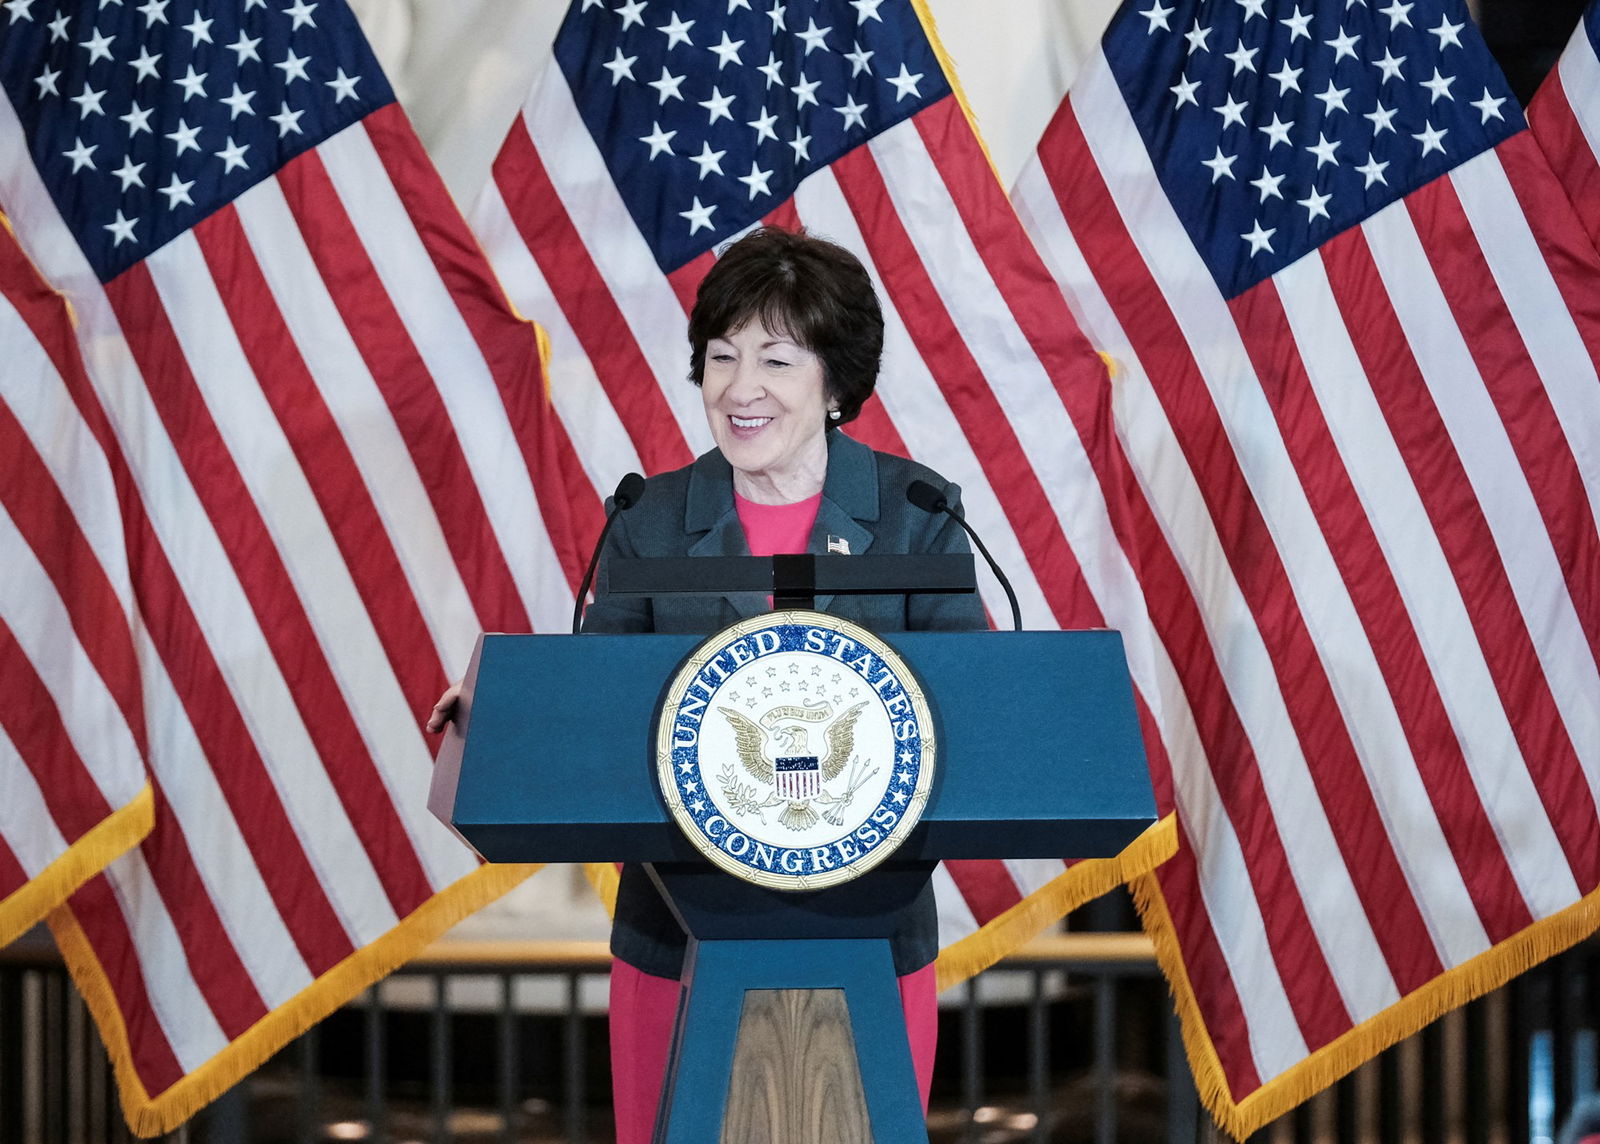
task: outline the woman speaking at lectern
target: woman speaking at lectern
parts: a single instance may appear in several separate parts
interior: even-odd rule
[[[876,385],[883,340],[883,316],[868,274],[852,253],[820,238],[770,228],[756,231],[729,246],[703,280],[689,322],[690,378],[700,389],[715,448],[684,468],[649,479],[636,507],[619,515],[606,543],[605,557],[728,556],[786,554],[932,554],[969,552],[966,537],[952,519],[909,504],[906,491],[914,481],[929,481],[959,511],[959,490],[923,465],[869,448],[835,430],[855,418]],[[650,1140],[676,1009],[686,939],[643,869],[623,867],[612,934],[611,1047],[619,1144]],[[902,915],[891,945],[924,1106],[931,1075],[937,1015],[932,962],[937,952],[937,925],[931,886]],[[584,617],[584,631],[712,633],[768,606],[766,598],[684,596],[624,599],[598,594]],[[975,629],[987,626],[981,604],[974,595],[837,596],[829,610],[875,631]],[[455,688],[436,707],[429,729],[442,728],[455,701]]]

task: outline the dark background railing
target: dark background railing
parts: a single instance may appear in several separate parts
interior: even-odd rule
[[[584,981],[602,981],[608,962],[599,944],[441,945],[312,1030],[166,1140],[174,1144],[305,1144],[338,1140],[496,1144],[612,1140],[604,1017],[579,1004]],[[930,1123],[932,1144],[1008,1144],[1016,1142],[1195,1144],[1222,1139],[1197,1103],[1166,992],[1145,939],[1137,933],[1076,933],[1041,940],[945,997]],[[1253,1144],[1536,1144],[1551,1139],[1575,1100],[1596,1085],[1596,1030],[1600,1028],[1600,943],[1589,942],[1529,972],[1505,988],[1450,1014],[1252,1137]],[[95,1144],[128,1140],[96,1033],[47,940],[22,941],[0,953],[0,1142]],[[559,982],[554,1009],[530,1012],[517,998],[529,981]],[[490,1002],[463,1009],[457,997],[470,981]]]

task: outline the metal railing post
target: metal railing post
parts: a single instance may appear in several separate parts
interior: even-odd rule
[[[206,1111],[206,1139],[209,1144],[250,1144],[250,1123],[247,1084],[241,1083],[234,1086],[217,1099]],[[101,1137],[88,1137],[95,1140]]]
[[[387,1144],[388,1136],[387,1124],[386,1075],[387,1059],[385,1029],[386,1017],[382,1002],[381,982],[370,987],[364,999],[363,1027],[364,1039],[365,1102],[370,1142],[374,1144]]]
[[[1117,1009],[1116,979],[1103,970],[1094,979],[1094,1071],[1096,1095],[1095,1136],[1097,1144],[1117,1144],[1117,1100],[1115,1066],[1115,1036]]]
[[[570,1144],[582,1144],[586,1139],[585,1042],[579,988],[579,972],[573,971],[567,974],[567,1008],[565,1020],[565,1045],[566,1063],[564,1092],[566,1107],[567,1137]]]
[[[1341,1079],[1337,1084],[1335,1090],[1335,1132],[1337,1144],[1358,1144],[1359,1124],[1359,1097],[1355,1073]]]
[[[7,967],[0,971],[0,1139],[19,1140],[24,1139],[24,1086],[25,1028],[23,1017],[23,970]]]
[[[1199,1138],[1200,1120],[1199,1094],[1195,1085],[1183,1042],[1181,1024],[1176,1013],[1169,1011],[1166,1022],[1165,1047],[1166,1051],[1168,1144],[1195,1144]]]
[[[976,1115],[982,1104],[981,1068],[982,1046],[981,1015],[977,1002],[976,978],[970,978],[963,983],[962,1028],[962,1100],[967,1113],[967,1122],[963,1137],[964,1141],[975,1141],[980,1137]]]
[[[1513,980],[1507,991],[1507,1078],[1508,1110],[1522,1110],[1520,1115],[1512,1111],[1508,1118],[1510,1122],[1509,1144],[1529,1144],[1531,1132],[1528,1113],[1530,1090],[1531,1045],[1534,1028],[1529,995],[1528,978],[1524,975]]]
[[[1053,1119],[1053,1104],[1049,1078],[1050,1059],[1048,1029],[1048,1016],[1044,999],[1044,982],[1046,970],[1037,967],[1030,972],[1031,987],[1028,1006],[1029,1044],[1029,1090],[1031,1104],[1036,1120],[1030,1136],[1038,1144],[1045,1144],[1050,1138]]]
[[[1291,1114],[1294,1144],[1313,1144],[1314,1137],[1313,1102],[1308,1101],[1295,1108]]]
[[[448,990],[449,975],[443,972],[433,974],[434,990],[434,1007],[432,1015],[431,1058],[430,1065],[433,1093],[432,1110],[434,1144],[450,1144],[449,1118],[452,1105],[451,1035]]]
[[[1463,1117],[1467,1144],[1489,1144],[1490,1132],[1488,1105],[1489,1101],[1488,1036],[1488,999],[1479,999],[1466,1005],[1464,1018],[1465,1088],[1463,1106]]]
[[[41,991],[43,1071],[43,1133],[41,1140],[47,1144],[65,1143],[67,1127],[65,1113],[70,1097],[67,1082],[67,1059],[69,1048],[66,1032],[66,1010],[70,993],[64,973],[52,972],[40,975]]]
[[[1379,1080],[1379,1144],[1402,1144],[1403,1138],[1401,1082],[1398,1045],[1385,1050],[1378,1058]]]
[[[319,1037],[317,1026],[313,1026],[298,1038],[300,1073],[299,1091],[296,1103],[298,1128],[298,1139],[304,1144],[315,1144],[320,1138],[320,1118]]]
[[[498,1018],[499,1047],[498,1102],[501,1123],[499,1137],[502,1144],[515,1144],[519,1128],[516,1092],[520,1069],[514,1002],[514,976],[507,971],[500,976],[500,994]]]
[[[1426,1026],[1421,1033],[1421,1082],[1420,1123],[1422,1144],[1447,1144],[1445,1104],[1447,1094],[1444,1082],[1444,1034],[1443,1019],[1439,1019]]]
[[[1552,1047],[1551,1053],[1555,1124],[1559,1126],[1571,1111],[1577,1097],[1574,1045],[1575,1029],[1573,999],[1573,976],[1571,969],[1573,954],[1565,952],[1534,971],[1546,977],[1549,1001],[1548,1008]]]

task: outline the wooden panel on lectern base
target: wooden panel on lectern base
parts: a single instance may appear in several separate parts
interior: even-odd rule
[[[740,1020],[720,1144],[870,1144],[872,1139],[864,1090],[843,989],[754,989],[746,991]]]

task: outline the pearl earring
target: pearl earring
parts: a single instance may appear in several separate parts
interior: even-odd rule
[[[841,417],[841,412],[837,409],[831,409],[828,414],[829,419],[833,421],[838,421]]]

